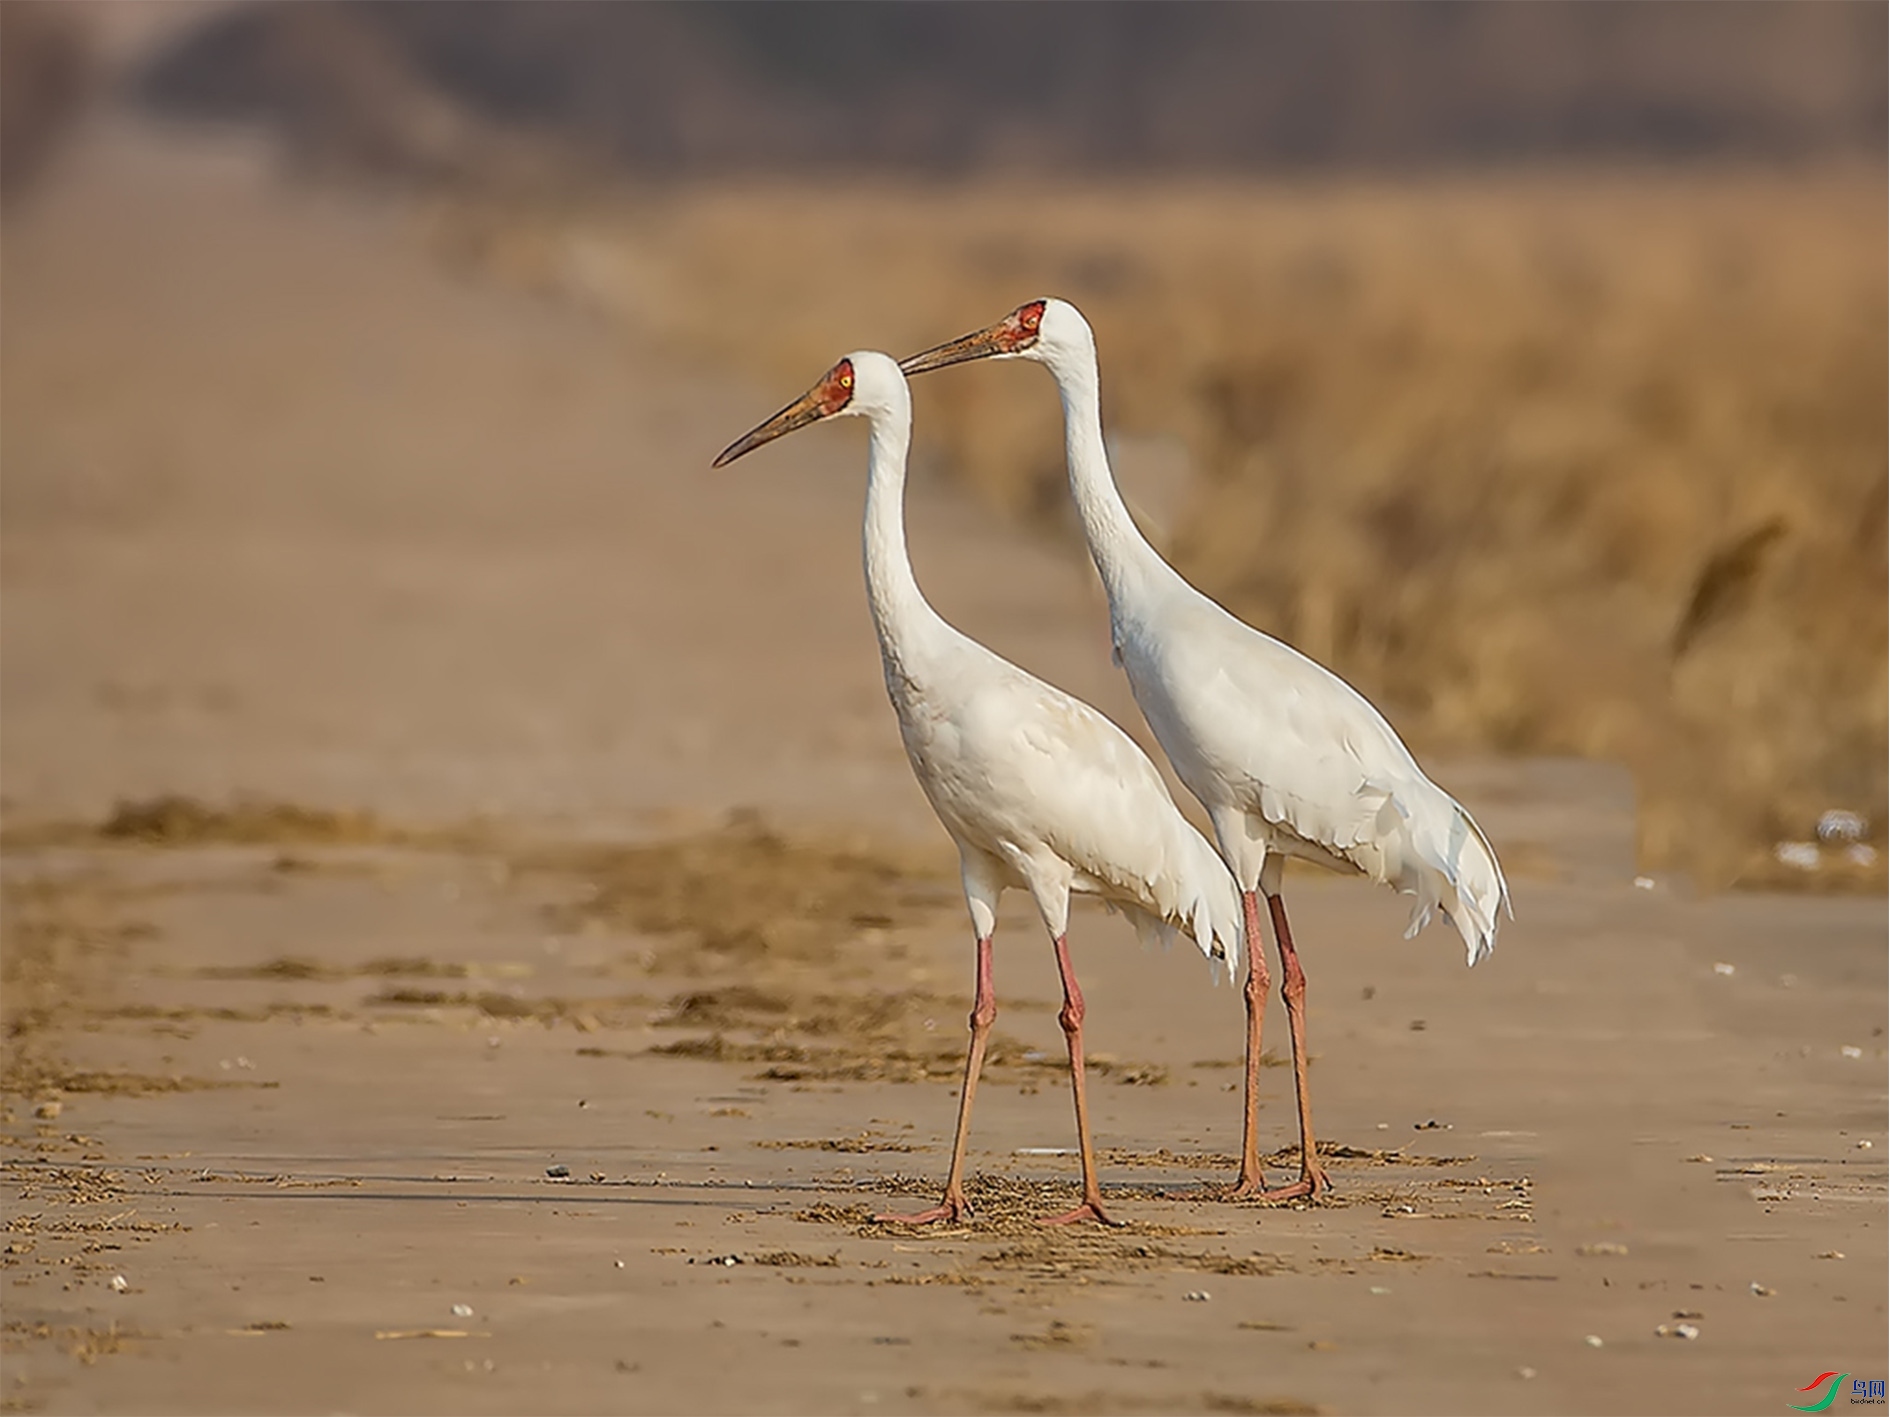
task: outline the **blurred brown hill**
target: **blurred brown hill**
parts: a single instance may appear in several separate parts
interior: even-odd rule
[[[706,174],[782,167],[878,167],[945,172],[1045,166],[1061,173],[1451,165],[1561,158],[1801,157],[1884,150],[1886,9],[1816,0],[1739,4],[1450,3],[1264,4],[1086,3],[971,5],[937,3],[385,3],[344,4],[296,3],[234,8],[198,27],[148,65],[139,87],[146,101],[171,114],[271,120],[304,156],[448,176],[526,151],[538,167],[552,148],[648,173]]]
[[[11,198],[35,175],[85,101],[93,78],[85,33],[73,16],[50,5],[15,0],[0,6],[0,194]]]

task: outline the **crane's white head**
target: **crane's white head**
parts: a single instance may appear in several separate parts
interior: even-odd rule
[[[715,460],[712,466],[720,468],[764,444],[814,422],[837,416],[910,416],[909,391],[899,367],[888,355],[875,351],[857,351],[836,363],[806,394],[731,444]]]
[[[906,358],[899,366],[903,374],[914,375],[973,360],[988,358],[1025,358],[1056,367],[1071,360],[1094,359],[1094,334],[1084,317],[1073,305],[1059,299],[1047,298],[1025,303],[996,324]]]

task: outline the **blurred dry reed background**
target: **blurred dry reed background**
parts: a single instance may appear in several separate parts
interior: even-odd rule
[[[591,306],[684,352],[746,368],[786,400],[845,348],[910,350],[985,323],[1040,293],[1075,299],[1098,328],[1111,430],[1174,440],[1194,470],[1182,507],[1156,530],[1185,573],[1246,618],[1328,664],[1377,701],[1418,750],[1568,753],[1629,762],[1642,788],[1642,861],[1717,885],[1883,887],[1886,807],[1884,15],[1877,6],[1810,5],[896,6],[283,5],[225,11],[185,36],[137,79],[144,101],[171,115],[270,124],[297,167],[422,192],[421,230],[445,261]],[[1055,400],[1042,373],[983,365],[920,385],[920,454],[1070,545]],[[1830,808],[1863,815],[1866,840],[1801,849]]]
[[[437,215],[441,250],[513,279],[565,290],[680,344],[763,372],[784,399],[845,348],[881,343],[902,353],[988,321],[1037,293],[1076,299],[1099,330],[1111,428],[1182,440],[1199,474],[1166,547],[1187,575],[1239,613],[1336,669],[1380,704],[1420,750],[1485,748],[1627,760],[1642,784],[1642,859],[1651,868],[1685,867],[1711,883],[1882,883],[1882,865],[1831,851],[1813,874],[1779,861],[1776,843],[1809,839],[1826,808],[1865,813],[1882,845],[1885,722],[1885,221],[1878,173],[1572,177],[1393,182],[1033,185],[1007,182],[900,191],[846,184],[668,191],[614,213],[514,216],[455,205]],[[1008,512],[1067,524],[1058,410],[1042,373],[990,365],[922,383],[919,442]]]

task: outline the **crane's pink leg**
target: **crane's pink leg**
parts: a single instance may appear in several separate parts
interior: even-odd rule
[[[1069,1057],[1081,1159],[1084,1200],[1079,1206],[1065,1213],[1040,1219],[1039,1224],[1057,1225],[1090,1219],[1108,1225],[1118,1224],[1105,1213],[1096,1172],[1087,1107],[1081,1027],[1085,1012],[1084,1000],[1067,953],[1067,935],[1060,935],[1053,941],[1064,992],[1064,1005],[1059,1014],[1059,1022],[1065,1034]]]
[[[970,1212],[963,1188],[963,1167],[973,1102],[990,1031],[997,1013],[992,977],[992,938],[986,935],[977,942],[976,982],[973,1008],[969,1017],[970,1041],[960,1102],[954,1146],[945,1191],[940,1204],[925,1211],[909,1214],[891,1213],[874,1216],[876,1221],[917,1225],[943,1220],[957,1223]]]
[[[1262,1028],[1270,981],[1259,922],[1257,893],[1244,890],[1241,895],[1249,957],[1249,970],[1244,989],[1247,1020],[1244,1091],[1244,1112],[1239,1176],[1233,1186],[1222,1193],[1224,1198],[1233,1199],[1263,1194],[1265,1187],[1257,1140],[1259,1117],[1259,1082],[1262,1063]]]
[[[1292,1045],[1301,1148],[1301,1177],[1294,1183],[1262,1194],[1263,1200],[1284,1200],[1316,1196],[1330,1190],[1331,1184],[1318,1160],[1311,1117],[1304,1016],[1305,978],[1294,946],[1282,896],[1270,893],[1268,902],[1282,968],[1282,995],[1286,1008]]]

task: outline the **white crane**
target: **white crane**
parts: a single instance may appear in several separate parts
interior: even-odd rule
[[[871,428],[864,530],[865,577],[887,685],[909,759],[921,787],[959,851],[964,892],[977,939],[976,984],[968,1053],[949,1174],[941,1203],[921,1213],[877,1217],[914,1224],[958,1220],[967,1212],[962,1170],[973,1099],[996,1006],[992,980],[992,938],[1000,895],[1007,885],[1028,889],[1051,936],[1064,993],[1060,1019],[1069,1055],[1083,1178],[1083,1204],[1044,1223],[1108,1220],[1097,1179],[1088,1118],[1081,1032],[1085,1004],[1067,952],[1070,892],[1092,893],[1130,918],[1144,939],[1170,940],[1182,931],[1234,978],[1242,939],[1241,908],[1233,881],[1215,851],[1178,811],[1154,765],[1125,733],[1097,710],[1031,676],[947,624],[926,601],[914,577],[906,547],[903,500],[912,411],[906,380],[889,356],[864,350],[839,361],[807,394],[732,444],[714,461],[717,468],[782,435],[829,416],[864,416]]]
[[[1066,301],[1047,299],[1026,303],[997,324],[911,357],[900,366],[909,375],[985,357],[1021,357],[1047,365],[1056,382],[1064,412],[1068,477],[1088,545],[1108,596],[1115,660],[1127,673],[1135,698],[1179,777],[1206,809],[1223,856],[1240,887],[1249,957],[1244,1121],[1240,1173],[1229,1194],[1279,1200],[1316,1195],[1329,1187],[1314,1141],[1306,1068],[1304,978],[1280,892],[1284,860],[1293,856],[1364,876],[1417,898],[1406,937],[1411,938],[1441,909],[1461,933],[1472,966],[1491,951],[1508,892],[1493,850],[1466,810],[1428,779],[1384,717],[1350,685],[1299,652],[1243,623],[1186,582],[1140,534],[1120,496],[1107,460],[1100,416],[1098,367],[1093,333],[1080,312]],[[1262,1022],[1269,979],[1260,943],[1256,890],[1266,895],[1281,965],[1281,990],[1291,1034],[1302,1169],[1298,1181],[1272,1191],[1264,1187],[1257,1144]]]

